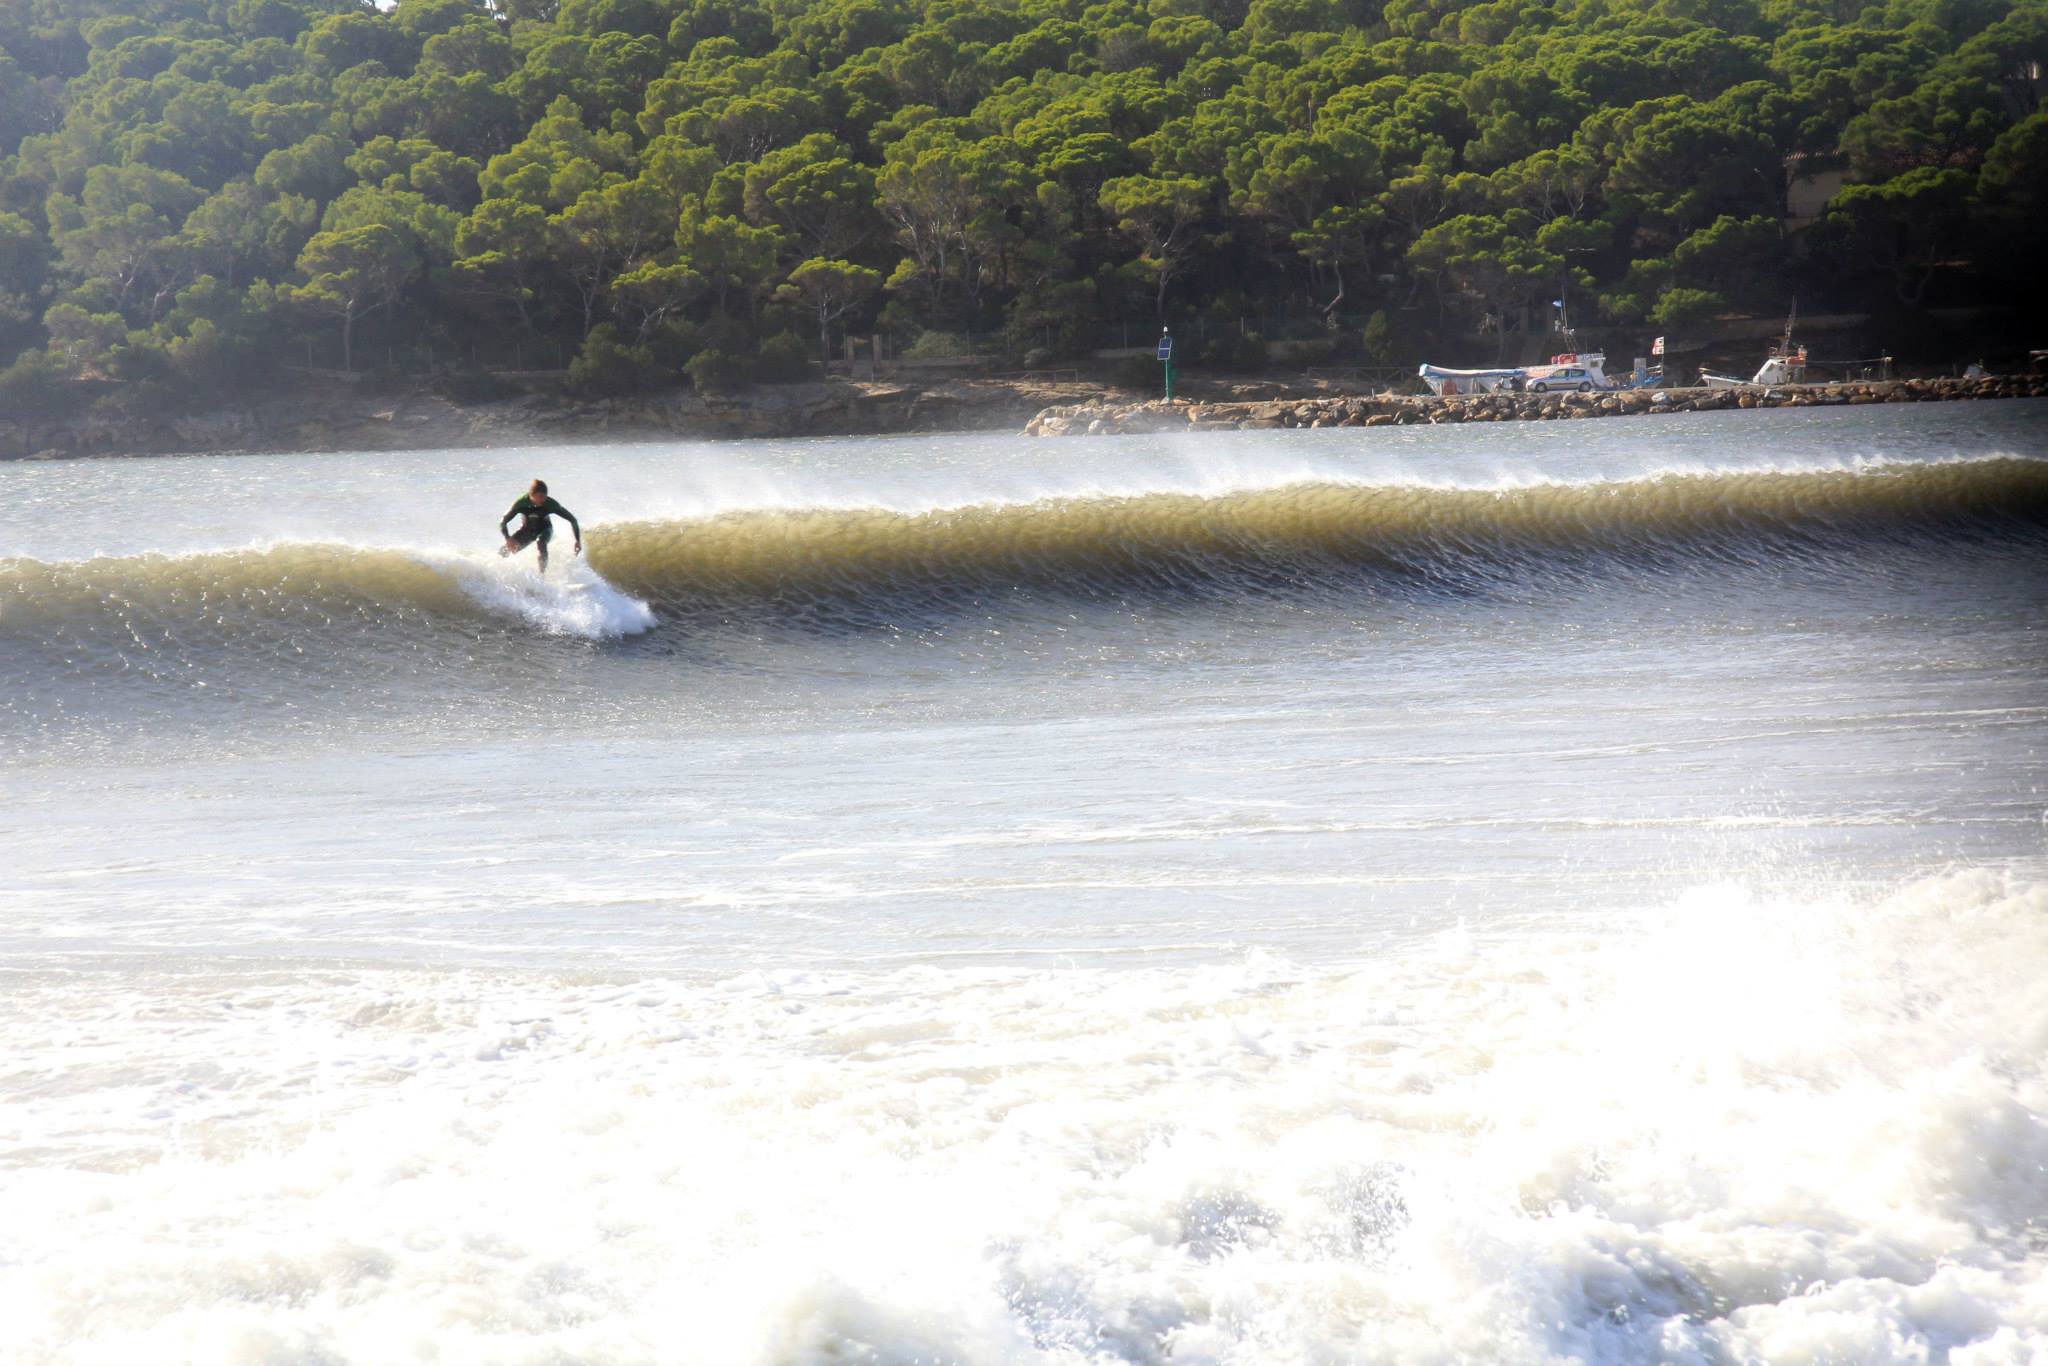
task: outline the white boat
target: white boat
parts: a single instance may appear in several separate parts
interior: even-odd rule
[[[1447,396],[1466,394],[1507,392],[1519,389],[1518,381],[1525,372],[1519,368],[1486,369],[1480,370],[1443,368],[1424,363],[1419,367],[1418,375],[1434,395]]]
[[[1806,363],[1806,352],[1801,348],[1788,354],[1772,353],[1751,379],[1745,380],[1738,377],[1713,373],[1703,368],[1700,373],[1701,383],[1710,388],[1733,388],[1770,387],[1803,383]]]
[[[1766,387],[1803,383],[1807,361],[1806,348],[1794,344],[1793,333],[1796,316],[1795,300],[1780,338],[1773,345],[1765,361],[1752,378],[1746,381],[1738,377],[1713,373],[1701,368],[1700,382],[1710,388],[1733,388]]]
[[[1587,392],[1611,390],[1620,386],[1604,373],[1604,352],[1573,352],[1554,355],[1548,365],[1480,370],[1450,369],[1423,363],[1417,374],[1433,393],[1446,397],[1462,394],[1514,392],[1542,393],[1555,392]]]

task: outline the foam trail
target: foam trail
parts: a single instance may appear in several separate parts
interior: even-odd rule
[[[453,563],[450,570],[464,592],[488,610],[516,617],[548,633],[590,639],[610,639],[646,632],[657,623],[649,604],[622,591],[589,566],[580,556],[561,556],[549,574],[537,575],[530,565],[519,561],[462,559]]]

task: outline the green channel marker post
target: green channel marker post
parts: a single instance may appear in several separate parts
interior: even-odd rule
[[[1157,356],[1163,366],[1165,393],[1165,400],[1170,403],[1173,397],[1174,368],[1172,362],[1173,343],[1170,334],[1170,329],[1163,327],[1157,350]]]

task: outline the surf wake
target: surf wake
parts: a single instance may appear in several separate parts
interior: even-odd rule
[[[657,617],[647,603],[623,592],[586,564],[569,560],[556,566],[546,577],[535,575],[523,564],[476,565],[464,562],[455,573],[458,584],[470,598],[492,612],[513,618],[546,633],[598,640],[634,635],[654,627]]]

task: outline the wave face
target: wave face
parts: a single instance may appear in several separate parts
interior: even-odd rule
[[[57,633],[145,644],[309,631],[522,630],[599,640],[638,634],[667,619],[690,625],[752,615],[858,628],[984,605],[993,597],[1020,595],[1090,602],[1346,590],[1461,595],[1594,577],[1755,565],[1763,552],[1825,562],[1892,547],[2039,537],[2048,526],[2048,461],[1995,459],[1810,472],[1721,473],[1491,489],[1313,482],[1215,495],[1162,493],[969,506],[918,513],[865,509],[734,511],[703,519],[634,522],[597,529],[587,566],[559,556],[555,577],[541,580],[523,560],[310,543],[179,556],[0,561],[0,636]]]
[[[600,577],[571,565],[543,578],[525,564],[494,564],[490,559],[324,544],[289,544],[257,550],[106,558],[54,563],[29,560],[0,561],[0,630],[63,629],[107,620],[138,636],[157,629],[188,636],[224,636],[265,623],[322,628],[399,625],[436,619],[493,618],[550,633],[596,638],[634,634],[654,624],[646,606],[626,598]]]

